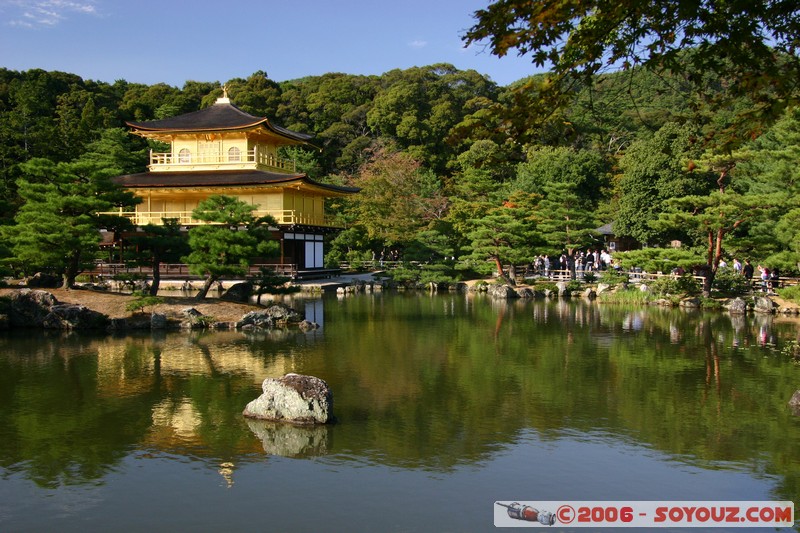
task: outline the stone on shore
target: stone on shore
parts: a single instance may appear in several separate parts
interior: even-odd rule
[[[44,319],[42,325],[44,328],[62,330],[85,329],[105,329],[109,326],[109,321],[108,317],[96,311],[90,309],[82,305],[72,304],[57,304],[50,307],[50,312]]]
[[[157,330],[166,329],[168,324],[167,315],[160,313],[155,313],[155,312],[151,314],[150,321],[150,329]]]
[[[789,406],[795,414],[800,415],[800,390],[796,390],[788,403]]]
[[[515,289],[510,286],[506,284],[497,285],[493,284],[489,285],[486,293],[493,298],[498,299],[514,299],[519,297],[519,296]]]
[[[333,409],[333,394],[326,382],[319,378],[312,376],[290,373],[280,378],[266,378],[262,385],[263,393],[256,399],[247,404],[243,412],[244,416],[259,419],[286,422],[297,424],[325,424],[334,422]]]
[[[252,282],[241,282],[235,284],[225,291],[219,298],[223,300],[235,302],[248,302],[250,297],[253,293],[254,288]]]
[[[535,291],[528,287],[524,287],[516,289],[516,293],[519,298],[528,299],[535,297]]]
[[[11,296],[11,308],[9,313],[11,325],[15,327],[41,327],[45,317],[48,315],[52,306],[59,302],[51,293],[40,290],[23,289],[15,292]]]
[[[767,314],[772,314],[777,306],[772,299],[767,296],[754,296],[754,312],[758,313]]]
[[[59,303],[55,296],[46,291],[39,290],[23,289],[12,294],[8,319],[11,327],[31,327],[66,330],[77,329],[103,329],[107,327],[109,322],[107,317],[82,305]]]
[[[679,303],[679,307],[684,308],[697,309],[701,307],[701,302],[699,298],[693,297],[687,297],[681,299]]]
[[[729,302],[728,306],[728,310],[731,315],[742,315],[746,314],[747,306],[746,302],[741,298],[735,298]]]
[[[596,290],[596,294],[599,295],[604,293],[613,291],[614,287],[615,286],[605,283],[598,283]]]

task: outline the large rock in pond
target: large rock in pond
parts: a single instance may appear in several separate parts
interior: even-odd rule
[[[334,421],[333,410],[333,394],[326,382],[319,378],[312,376],[290,373],[280,378],[266,378],[262,385],[263,393],[256,399],[247,404],[243,412],[244,416],[259,419],[286,422],[297,424],[326,424]]]
[[[253,311],[246,314],[242,318],[237,324],[237,328],[241,329],[262,328],[271,328],[283,326],[289,323],[299,323],[305,318],[295,310],[283,304],[273,304],[262,311]]]

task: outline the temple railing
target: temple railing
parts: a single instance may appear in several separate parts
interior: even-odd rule
[[[215,223],[206,222],[193,218],[192,211],[125,211],[121,209],[116,211],[103,212],[98,214],[124,217],[130,219],[135,226],[143,226],[148,224],[163,225],[163,219],[176,219],[180,225],[185,226],[194,225],[215,224]],[[292,210],[255,210],[252,212],[255,217],[272,216],[278,224],[284,226],[301,225],[336,228],[340,226],[334,217],[315,215]]]
[[[228,151],[216,152],[203,152],[186,154],[166,152],[150,152],[150,163],[149,167],[151,171],[200,170],[219,170],[227,168],[233,169],[242,168],[261,168],[290,173],[296,172],[296,166],[294,161],[279,158],[257,147],[251,150],[241,151],[232,153]]]

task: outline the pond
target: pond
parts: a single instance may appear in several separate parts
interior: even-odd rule
[[[725,313],[614,306],[578,301],[495,301],[478,295],[410,293],[294,298],[292,305],[322,326],[314,331],[148,333],[125,336],[10,332],[0,336],[0,530],[5,531],[136,531],[494,531],[495,502],[528,501],[800,500],[800,421],[786,405],[800,383],[800,371],[780,349],[798,338],[798,321],[770,316],[731,317]],[[326,380],[334,392],[336,424],[311,430],[251,421],[240,416],[245,405],[259,395],[262,380],[291,372],[310,374]]]

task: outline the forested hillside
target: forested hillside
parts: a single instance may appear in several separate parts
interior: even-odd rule
[[[716,135],[730,124],[729,116],[748,103],[744,98],[711,115],[698,116],[692,96],[679,79],[635,69],[596,76],[591,88],[577,86],[565,108],[545,111],[533,104],[545,78],[527,78],[510,87],[501,87],[479,73],[440,64],[368,76],[334,73],[277,83],[261,70],[244,79],[186,82],[183,87],[85,80],[64,72],[0,70],[0,216],[5,229],[0,255],[18,264],[24,244],[23,232],[9,230],[25,222],[25,206],[35,195],[35,185],[55,180],[57,174],[82,175],[76,168],[92,168],[106,175],[142,171],[146,164],[147,142],[126,132],[124,122],[165,118],[209,106],[221,95],[223,82],[233,103],[251,114],[269,117],[286,128],[315,135],[315,149],[293,149],[284,154],[315,180],[361,187],[362,193],[330,205],[346,229],[332,242],[331,261],[358,261],[382,256],[439,263],[438,276],[457,277],[459,264],[479,270],[499,264],[531,262],[536,255],[569,253],[601,245],[593,229],[613,221],[614,232],[655,248],[679,239],[693,254],[685,263],[705,262],[711,237],[720,239],[724,257],[746,257],[794,272],[800,257],[799,212],[800,112],[791,108],[758,133],[718,145]],[[123,200],[103,197],[112,204]]]

